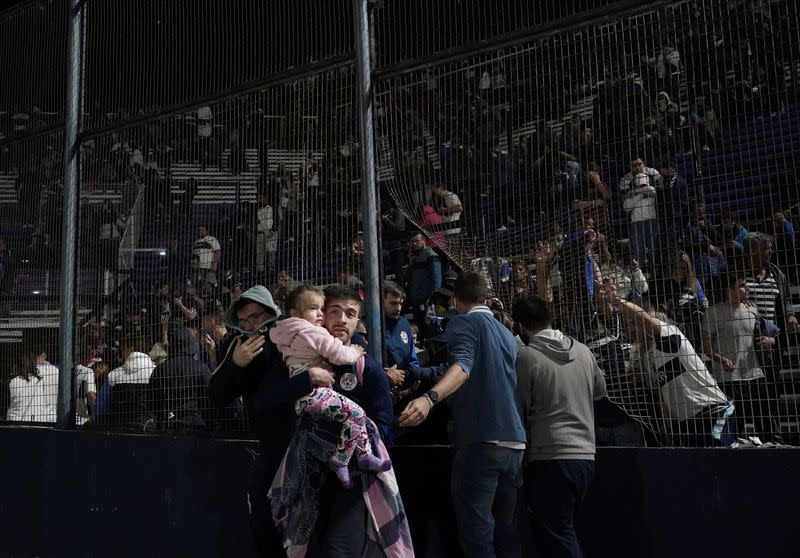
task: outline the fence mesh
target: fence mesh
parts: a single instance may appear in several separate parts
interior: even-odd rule
[[[380,0],[375,3],[375,29],[377,61],[380,68],[469,47],[474,48],[487,45],[512,35],[528,32],[532,29],[565,21],[576,16],[586,17],[608,13],[610,9],[618,8],[627,3],[619,0],[579,0],[571,2],[560,2],[556,0],[529,2],[522,0],[500,0],[489,2],[478,0],[448,0],[432,3],[421,0]]]
[[[442,359],[441,329],[446,320],[453,271],[476,270],[487,280],[497,316],[513,327],[508,315],[517,296],[535,293],[551,302],[559,328],[591,346],[606,374],[610,395],[597,406],[598,441],[610,444],[710,445],[724,417],[739,437],[757,436],[763,441],[800,442],[797,384],[800,367],[794,304],[800,296],[795,229],[798,199],[798,5],[788,1],[687,1],[627,12],[624,2],[373,2],[374,44],[377,53],[376,138],[382,196],[380,217],[360,215],[359,142],[355,129],[351,2],[121,2],[87,1],[79,243],[76,421],[82,426],[238,431],[247,429],[241,405],[217,412],[209,406],[204,389],[226,331],[221,312],[246,288],[266,284],[280,304],[300,282],[360,284],[363,265],[363,218],[380,218],[384,274],[407,289],[406,309],[420,331],[419,348],[432,363]],[[48,360],[56,364],[63,136],[46,132],[63,120],[65,3],[37,2],[0,15],[0,69],[18,79],[0,82],[0,359],[5,370],[2,415],[12,421],[50,420],[47,388]],[[426,280],[428,258],[444,262],[441,279]],[[425,237],[406,243],[417,228]]]
[[[796,353],[794,306],[797,272],[793,218],[797,196],[796,110],[798,15],[795,3],[686,2],[469,56],[430,63],[383,80],[378,91],[381,175],[398,206],[428,237],[430,245],[463,270],[480,271],[505,309],[521,294],[538,294],[553,302],[557,326],[595,348],[609,376],[609,400],[644,424],[659,443],[691,445],[729,411],[728,399],[737,401],[735,423],[741,435],[756,433],[763,441],[796,439],[795,377]],[[731,305],[728,275],[747,281],[749,295],[739,308]],[[599,416],[616,436],[624,419],[611,407]],[[447,19],[477,17],[482,11],[452,8]],[[777,328],[765,336],[760,320],[775,322]],[[673,335],[678,348],[658,344]]]
[[[272,76],[352,53],[352,8],[349,0],[309,0],[260,3],[243,0],[185,0],[170,2],[154,0],[93,0],[88,7],[86,101],[89,113],[85,127],[92,129],[98,127],[113,127],[142,115],[159,113],[162,109],[196,102]]]
[[[320,285],[355,280],[361,264],[357,246],[359,225],[358,172],[352,106],[353,68],[345,67],[213,104],[200,106],[132,128],[94,137],[83,144],[82,165],[81,306],[91,313],[84,319],[80,359],[86,364],[98,359],[104,375],[95,378],[99,388],[114,395],[93,419],[101,425],[137,427],[155,419],[152,428],[198,428],[243,430],[241,409],[221,414],[211,411],[203,389],[218,361],[217,347],[228,333],[223,318],[225,309],[245,290],[257,284],[267,285],[281,307],[287,293],[302,281]],[[165,374],[173,374],[185,366],[182,388],[165,388]]]
[[[2,145],[3,163],[0,167],[0,365],[2,369],[3,388],[0,392],[0,418],[17,421],[54,423],[56,419],[56,403],[58,388],[58,370],[54,365],[59,362],[58,332],[59,314],[61,210],[63,193],[63,134],[55,133]]]
[[[40,1],[28,3],[0,13],[0,75],[4,76],[0,83],[0,140],[22,137],[34,131],[56,126],[63,120],[65,103],[64,96],[66,85],[66,23],[67,6],[65,2]]]

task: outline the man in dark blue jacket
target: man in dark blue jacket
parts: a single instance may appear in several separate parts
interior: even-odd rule
[[[296,420],[293,408],[296,399],[309,393],[313,386],[333,387],[360,404],[378,427],[385,442],[389,445],[393,440],[393,418],[387,380],[379,363],[367,357],[363,380],[359,380],[352,369],[336,370],[337,376],[323,369],[312,368],[291,378],[280,353],[270,340],[267,331],[281,314],[268,290],[264,286],[255,286],[244,293],[228,310],[225,317],[226,327],[242,334],[222,341],[220,364],[210,380],[209,396],[216,406],[223,407],[241,395],[247,408],[252,426],[261,443],[261,453],[257,459],[251,491],[248,495],[251,512],[251,526],[259,554],[268,557],[280,556],[284,553],[279,536],[272,521],[266,494],[293,433]],[[352,554],[330,552],[342,546],[345,553],[348,545],[358,541],[363,528],[342,528],[342,522],[355,521],[365,517],[364,501],[352,496],[360,493],[356,490],[346,491],[331,482],[327,493],[323,494],[322,509],[328,511],[330,520],[318,524],[327,527],[326,532],[315,534],[320,544],[326,546],[330,556],[348,556]],[[360,300],[354,290],[338,284],[326,291],[325,327],[335,336],[349,343],[358,321]],[[334,539],[338,533],[343,540]]]
[[[383,302],[385,325],[384,340],[387,358],[387,368],[386,373],[390,382],[396,386],[404,386],[411,389],[418,380],[429,387],[444,374],[445,368],[442,364],[426,367],[420,367],[413,341],[413,331],[409,322],[401,314],[401,310],[405,297],[405,293],[399,285],[393,282],[385,281],[383,289]]]
[[[383,302],[385,326],[384,338],[387,354],[387,366],[396,366],[400,369],[406,369],[419,366],[413,339],[413,332],[410,324],[406,318],[401,315],[401,311],[405,298],[405,292],[398,284],[390,281],[385,281],[383,288]]]
[[[346,558],[372,554],[364,549],[372,548],[376,552],[375,544],[368,540],[365,526],[369,524],[368,513],[360,484],[362,477],[354,477],[356,486],[349,490],[343,489],[339,482],[324,482],[320,494],[320,511],[312,541],[309,546],[309,556],[317,556],[319,552],[327,558]],[[381,363],[365,354],[365,367],[360,378],[354,366],[334,366],[334,389],[361,405],[368,417],[374,421],[385,444],[390,446],[394,441],[395,435],[393,427],[395,422],[388,382]],[[361,300],[356,290],[346,285],[337,284],[325,288],[324,327],[345,345],[350,345],[359,321]]]
[[[427,245],[425,235],[419,231],[414,231],[408,238],[410,263],[406,272],[407,290],[407,305],[413,313],[415,321],[423,323],[427,301],[434,292],[442,286],[442,268],[440,259],[434,250]]]
[[[385,444],[391,445],[394,440],[394,418],[388,380],[380,363],[366,354],[363,381],[356,376],[354,366],[341,366],[333,368],[336,374],[334,388],[361,405],[369,418],[373,420],[378,428]],[[337,284],[325,288],[325,318],[324,327],[335,337],[341,340],[343,344],[350,345],[358,323],[361,307],[361,299],[352,287]]]

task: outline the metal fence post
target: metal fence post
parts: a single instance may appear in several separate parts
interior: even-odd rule
[[[355,49],[356,89],[361,159],[361,190],[363,222],[365,275],[363,278],[366,291],[365,324],[369,335],[368,353],[378,361],[382,361],[382,349],[383,333],[382,328],[380,260],[381,254],[378,230],[377,184],[376,176],[374,140],[373,98],[369,25],[369,0],[353,0],[354,15]]]
[[[84,0],[71,0],[68,23],[67,48],[67,77],[64,155],[64,199],[62,211],[62,246],[59,339],[60,366],[57,408],[57,425],[60,429],[73,427],[75,418],[73,388],[76,316],[77,227],[79,194],[79,145],[77,137],[79,133],[82,103],[83,6]]]

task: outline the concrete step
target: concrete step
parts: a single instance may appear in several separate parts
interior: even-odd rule
[[[780,370],[778,374],[781,380],[787,381],[800,381],[800,368],[785,368]]]
[[[800,409],[800,393],[784,393],[779,396],[779,398],[784,407],[791,410],[795,410]]]
[[[796,432],[800,431],[800,422],[796,421],[779,421],[779,427],[781,432]]]

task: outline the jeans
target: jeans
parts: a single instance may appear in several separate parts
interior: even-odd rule
[[[632,258],[637,260],[643,269],[655,263],[653,260],[655,259],[659,242],[658,235],[659,228],[657,220],[645,220],[631,223],[629,228],[630,246]]]
[[[520,557],[520,545],[515,511],[518,492],[522,482],[522,461],[524,450],[512,449],[488,443],[479,443],[457,448],[454,456],[451,487],[460,541],[466,558]]]
[[[577,537],[575,523],[587,491],[594,475],[594,460],[548,460],[530,462],[526,467],[525,476],[528,505],[532,513],[533,531],[537,547],[542,550],[542,555],[552,558],[581,558],[583,554]]]
[[[749,433],[745,427],[746,424],[752,423],[755,429],[754,434],[760,438],[762,442],[773,441],[780,441],[780,426],[776,420],[777,412],[775,405],[776,398],[773,387],[765,377],[756,380],[746,381],[738,381],[722,383],[720,387],[734,403],[736,408],[733,416],[735,428],[735,436],[745,438]]]
[[[727,405],[710,405],[699,412],[693,417],[682,421],[674,420],[668,424],[670,431],[667,436],[666,445],[676,447],[726,447],[731,445],[735,440],[733,418],[726,416]],[[719,429],[719,438],[714,437],[715,428]]]
[[[344,489],[332,475],[328,475],[320,494],[320,512],[317,520],[313,542],[309,547],[308,558],[356,558],[382,556],[382,552],[367,536],[368,522],[369,518],[363,496],[360,477],[353,477],[354,487],[350,489]]]

